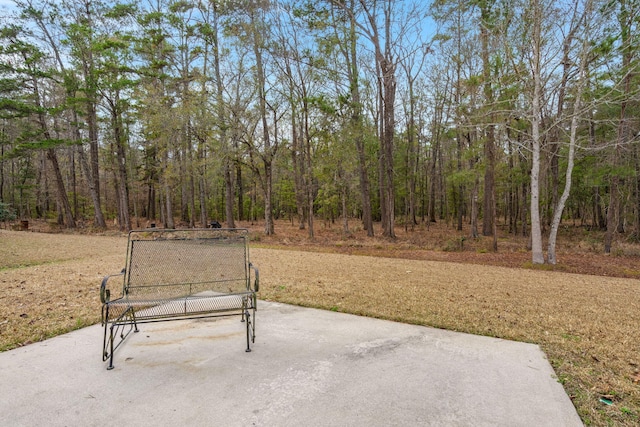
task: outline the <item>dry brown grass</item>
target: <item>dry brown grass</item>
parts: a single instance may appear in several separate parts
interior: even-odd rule
[[[100,318],[99,285],[103,276],[120,270],[123,266],[126,247],[126,238],[118,237],[12,232],[0,230],[0,351],[41,340],[66,331],[98,322]]]
[[[252,260],[261,268],[261,298],[479,334],[536,343],[545,351],[583,420],[588,425],[638,425],[640,412],[639,358],[640,292],[637,257],[623,255],[638,248],[625,246],[616,257],[605,257],[593,252],[593,243],[583,237],[570,243],[574,250],[560,253],[561,264],[550,271],[526,268],[531,255],[525,251],[526,240],[501,238],[499,254],[486,253],[487,241],[463,242],[462,251],[456,246],[462,237],[444,228],[405,233],[400,229],[397,242],[362,237],[361,232],[345,236],[336,228],[320,226],[315,241],[308,240],[305,233],[285,223],[277,223],[275,237],[263,237],[259,226],[253,226]],[[0,231],[0,349],[7,349],[45,338],[64,331],[99,321],[98,286],[103,275],[118,271],[123,267],[126,239],[122,236],[92,236]],[[602,397],[612,400],[612,406],[600,403]]]

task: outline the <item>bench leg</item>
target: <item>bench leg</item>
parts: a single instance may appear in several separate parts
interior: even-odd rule
[[[114,348],[114,332],[113,334],[114,325],[112,324],[110,328],[110,351],[109,364],[107,368],[107,370],[111,370],[115,367],[113,366]]]
[[[109,335],[109,340],[107,337],[108,332],[109,328],[108,323],[104,322],[104,328],[103,349],[103,353],[102,357],[104,362],[108,358],[112,351],[110,344],[112,341],[112,335]]]
[[[250,338],[251,332],[250,334],[251,324],[251,319],[250,314],[248,310],[245,310],[243,314],[243,319],[246,318],[246,333],[247,347],[246,352],[251,352],[250,343]]]
[[[109,360],[109,364],[107,370],[113,369],[114,339],[114,328],[117,325],[113,324],[109,325],[109,322],[105,322],[104,325],[105,329],[104,329],[103,352],[103,361]]]
[[[136,317],[135,312],[134,310],[131,310],[131,315],[133,322],[134,328],[134,332],[137,333],[139,332],[139,330],[137,326],[137,321]]]
[[[103,361],[110,360],[106,370],[112,370],[114,367],[113,362],[115,350],[120,346],[131,331],[138,332],[137,323],[133,309],[129,308],[117,319],[110,322],[105,320],[104,323],[105,326],[103,348]],[[116,344],[115,342],[117,338],[118,342]]]
[[[253,317],[251,325],[251,331],[252,343],[255,343],[255,338],[256,320],[257,300],[256,296],[257,295],[253,294],[252,301],[252,305]]]
[[[103,349],[103,353],[102,358],[104,363],[109,357],[109,365],[107,368],[108,370],[113,369],[113,363],[114,341],[114,335],[113,331],[114,325],[109,326],[109,308],[108,304],[103,306],[102,322],[104,326]]]

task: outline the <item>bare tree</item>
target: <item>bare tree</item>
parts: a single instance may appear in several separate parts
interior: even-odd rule
[[[532,263],[537,264],[544,264],[544,257],[542,245],[542,233],[540,219],[540,157],[542,140],[541,129],[543,87],[542,64],[542,46],[543,6],[539,0],[531,0],[529,4],[529,16],[531,28],[530,43],[530,54],[529,63],[533,88],[531,99],[531,111],[530,115],[531,131],[532,164],[531,169],[531,197],[530,201],[531,219],[531,231]]]
[[[549,234],[547,255],[549,264],[556,264],[556,244],[558,231],[566,203],[570,194],[572,183],[572,176],[575,160],[575,154],[578,143],[578,126],[582,118],[583,93],[587,84],[589,62],[591,34],[594,30],[593,24],[597,18],[592,15],[594,10],[594,0],[586,0],[581,16],[577,17],[577,22],[583,22],[581,39],[582,41],[578,56],[574,62],[577,67],[577,77],[573,97],[573,110],[571,116],[571,120],[569,140],[569,147],[565,177],[565,184],[563,192],[554,208],[554,213]],[[567,43],[571,44],[573,37],[573,30],[568,34],[571,39]],[[568,60],[568,54],[564,53],[563,60]],[[564,85],[560,88],[564,93]],[[565,53],[568,45],[565,43]],[[576,0],[576,5],[580,1]]]

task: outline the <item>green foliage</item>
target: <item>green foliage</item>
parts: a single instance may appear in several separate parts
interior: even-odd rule
[[[275,207],[274,210],[278,217],[283,216],[290,218],[294,216],[296,212],[296,203],[294,183],[290,178],[284,177],[280,179],[276,185],[274,197],[275,198],[274,203]]]
[[[442,250],[445,252],[460,252],[464,251],[464,243],[466,240],[466,236],[458,236],[458,237],[450,239],[443,243]]]
[[[449,175],[449,182],[452,186],[456,186],[472,185],[477,177],[477,172],[471,170],[465,169],[460,171],[454,172]]]
[[[136,2],[132,2],[130,3],[118,3],[114,5],[110,9],[105,12],[105,17],[113,19],[121,19],[127,17],[135,17],[139,11],[138,6]]]
[[[15,209],[14,209],[9,205],[5,203],[0,201],[0,221],[4,222],[8,221],[12,221],[16,219],[16,214]]]
[[[334,115],[337,110],[332,101],[328,99],[325,95],[321,94],[321,95],[311,97],[307,97],[306,101],[312,106],[320,110],[323,114],[330,115]]]

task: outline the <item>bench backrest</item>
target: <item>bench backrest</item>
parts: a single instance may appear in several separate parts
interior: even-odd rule
[[[131,299],[170,299],[210,292],[218,294],[235,294],[249,292],[249,271],[248,234],[246,229],[200,229],[178,230],[150,229],[130,231],[124,284],[124,295]]]

